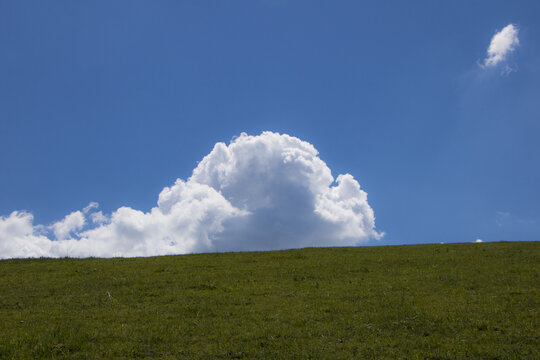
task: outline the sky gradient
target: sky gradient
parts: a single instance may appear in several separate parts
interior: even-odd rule
[[[197,2],[96,1],[90,2],[0,2],[0,217],[21,209],[34,214],[34,224],[50,225],[95,201],[104,215],[124,206],[147,212],[157,205],[158,194],[179,179],[188,180],[198,163],[220,142],[228,143],[243,132],[254,136],[266,131],[288,134],[313,145],[334,176],[350,173],[365,192],[376,219],[376,231],[386,233],[381,239],[373,238],[362,244],[375,245],[450,242],[540,240],[540,23],[540,4],[536,1],[383,2],[270,1]],[[496,48],[488,54],[494,35],[511,24],[519,41],[498,61]]]

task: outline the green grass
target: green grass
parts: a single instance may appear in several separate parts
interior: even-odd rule
[[[121,259],[41,259],[0,261],[0,359],[37,358],[63,358],[86,359],[96,358],[245,359],[362,359],[366,358],[409,359],[540,359],[539,304],[540,243],[485,243],[467,244],[348,248],[320,248],[271,252],[210,254]]]

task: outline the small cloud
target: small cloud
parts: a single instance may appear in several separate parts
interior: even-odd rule
[[[475,240],[475,243],[481,243],[484,241],[482,239],[478,238]]]
[[[514,51],[519,44],[518,33],[518,29],[514,24],[509,24],[500,31],[495,34],[492,38],[487,52],[487,56],[484,60],[482,67],[486,68],[489,67],[493,67],[504,61],[510,53]],[[507,65],[502,71],[507,74],[516,70],[508,66]]]
[[[86,214],[93,209],[97,209],[99,207],[99,203],[95,202],[91,202],[81,211],[85,214]]]
[[[97,211],[99,212],[92,213],[90,216],[90,218],[94,224],[102,224],[108,221],[108,217],[103,214],[102,211]]]

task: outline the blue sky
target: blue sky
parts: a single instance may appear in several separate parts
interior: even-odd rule
[[[265,131],[284,133],[313,144],[333,175],[351,173],[365,191],[376,218],[376,230],[386,232],[382,240],[369,239],[368,245],[509,240],[540,240],[540,24],[540,3],[536,1],[469,1],[447,2],[421,1],[263,1],[155,2],[131,1],[53,2],[21,1],[0,3],[0,216],[23,210],[33,213],[35,224],[50,224],[96,200],[105,215],[125,205],[146,212],[156,205],[159,192],[178,178],[187,180],[199,161],[219,142],[227,142],[244,131],[253,136]],[[519,44],[498,66],[483,66],[492,36],[511,23],[519,30]]]

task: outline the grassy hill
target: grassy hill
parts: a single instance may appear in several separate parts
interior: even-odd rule
[[[271,252],[210,254],[121,259],[44,259],[0,261],[0,358],[78,358],[267,359],[429,358],[434,359],[540,359],[540,277],[540,243],[484,243],[466,244],[347,248],[319,248]]]

